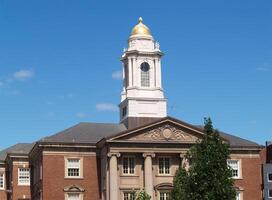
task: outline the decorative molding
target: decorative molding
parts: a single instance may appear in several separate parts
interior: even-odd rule
[[[121,155],[121,154],[117,152],[110,152],[106,155],[109,157],[116,156],[118,159]]]
[[[149,156],[153,158],[155,158],[155,153],[151,152],[145,152],[147,153],[143,153],[143,157],[145,158]]]
[[[85,190],[85,189],[79,186],[75,185],[71,185],[69,186],[68,186],[64,188],[64,192],[84,192]]]
[[[197,141],[198,138],[195,136],[185,132],[182,130],[170,125],[165,125],[158,128],[151,130],[148,131],[142,134],[140,134],[134,137],[129,138],[126,140],[141,141],[176,141],[193,142]]]

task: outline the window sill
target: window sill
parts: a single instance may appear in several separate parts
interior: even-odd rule
[[[242,180],[244,178],[242,177],[232,177],[233,180]]]
[[[139,175],[131,174],[122,174],[121,177],[139,177]]]
[[[156,177],[175,177],[173,175],[169,174],[157,174]]]
[[[19,184],[18,182],[18,186],[30,186],[30,184]]]
[[[73,179],[80,180],[84,179],[84,177],[83,177],[64,177],[64,179],[68,179],[75,180]]]

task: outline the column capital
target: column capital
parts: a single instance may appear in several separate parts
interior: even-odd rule
[[[155,153],[151,152],[146,152],[144,153],[143,154],[144,159],[145,158],[151,156],[149,157],[155,158]]]
[[[106,155],[109,157],[110,157],[114,156],[118,158],[122,155],[118,152],[110,152]]]

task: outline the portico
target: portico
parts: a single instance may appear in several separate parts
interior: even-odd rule
[[[164,195],[166,200],[172,188],[173,179],[176,171],[181,165],[186,165],[185,155],[188,150],[203,134],[200,130],[195,129],[195,130],[169,118],[165,118],[157,123],[153,123],[144,127],[130,131],[125,132],[119,135],[109,138],[105,141],[108,145],[108,151],[107,155],[108,165],[107,169],[108,173],[108,183],[109,199],[112,200],[130,200],[129,196],[133,193],[144,189],[152,198],[152,200],[159,200],[161,195]]]

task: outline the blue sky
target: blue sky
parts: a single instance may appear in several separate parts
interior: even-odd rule
[[[118,76],[121,66],[119,59],[128,37],[139,16],[143,17],[144,21],[150,28],[155,39],[159,41],[165,54],[162,62],[163,84],[168,102],[168,114],[193,124],[203,124],[203,117],[210,116],[216,128],[262,144],[272,138],[271,112],[272,90],[272,0],[257,1],[253,0],[175,1],[101,1],[68,1],[64,0],[32,1],[19,1],[1,0],[0,5],[0,135],[0,149],[18,142],[31,142],[83,121],[90,122],[119,122],[116,106],[120,101],[121,82]]]

